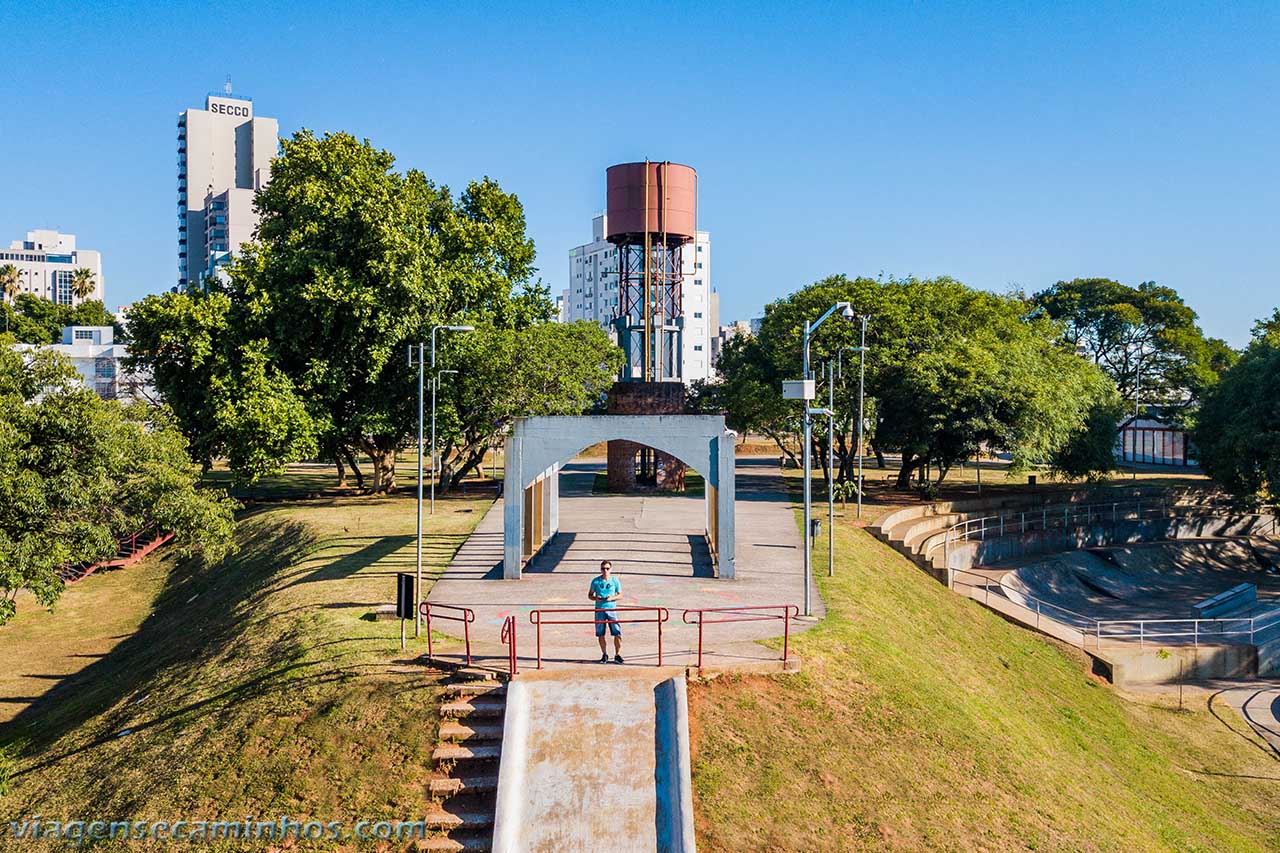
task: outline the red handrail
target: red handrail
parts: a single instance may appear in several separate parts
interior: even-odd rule
[[[784,646],[782,659],[784,663],[789,659],[789,627],[790,619],[799,616],[799,607],[795,605],[774,605],[770,606],[758,606],[688,609],[683,612],[682,621],[686,624],[696,624],[698,628],[698,670],[702,670],[703,646],[703,625],[739,622],[759,621],[773,619],[780,619],[784,621]],[[707,613],[718,614],[739,614],[739,618],[705,618]],[[689,614],[697,614],[697,621],[690,621]],[[776,614],[767,611],[782,611]]]
[[[512,615],[505,618],[501,632],[501,642],[508,645],[508,653],[509,675],[513,677],[518,673],[516,638],[516,617]]]
[[[419,611],[425,618],[428,647],[428,661],[433,659],[433,645],[431,633],[432,608],[460,612],[461,616],[453,616],[445,614],[437,614],[437,618],[452,621],[463,622],[466,648],[466,662],[468,666],[472,663],[469,629],[469,625],[477,620],[474,611],[469,608],[430,602],[422,602],[419,606]]]
[[[541,625],[546,624],[606,624],[610,621],[621,623],[657,623],[658,655],[657,665],[662,666],[662,624],[669,619],[669,610],[663,607],[621,606],[610,609],[611,613],[644,612],[654,612],[654,618],[619,618],[614,620],[598,619],[594,616],[597,608],[575,608],[535,609],[530,612],[530,622],[536,626],[536,650],[537,668],[541,670]],[[592,613],[592,619],[543,620],[543,614],[576,614],[579,613]]]

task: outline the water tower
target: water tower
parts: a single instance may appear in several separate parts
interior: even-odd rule
[[[621,375],[609,394],[609,414],[684,414],[682,285],[684,274],[683,249],[697,238],[697,174],[693,168],[678,163],[645,161],[611,166],[607,171],[607,200],[606,239],[617,247],[619,304],[613,326],[626,359]],[[608,451],[608,482],[611,491],[633,491],[641,489],[683,490],[685,468],[677,459],[630,441],[610,441]]]

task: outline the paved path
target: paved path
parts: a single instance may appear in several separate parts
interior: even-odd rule
[[[702,533],[705,514],[703,499],[678,496],[591,495],[592,478],[604,463],[578,462],[566,465],[561,477],[560,531],[526,567],[522,580],[502,580],[502,501],[494,505],[428,595],[430,601],[474,608],[473,647],[485,656],[504,654],[497,642],[505,617],[516,614],[522,668],[533,665],[534,633],[528,614],[533,608],[590,607],[586,589],[602,558],[610,558],[622,586],[621,606],[663,606],[670,610],[670,620],[663,628],[663,663],[681,665],[696,662],[697,628],[680,622],[684,608],[803,604],[801,536],[775,460],[746,457],[738,460],[736,481],[737,579],[715,579]],[[771,653],[752,641],[784,633],[780,619],[706,626],[706,645],[716,651],[718,663],[766,661]],[[579,664],[600,658],[591,625],[545,625],[542,630],[544,664]],[[629,663],[654,665],[657,661],[657,633],[655,624],[624,624],[624,656]],[[436,631],[460,637],[457,623],[438,623]],[[821,600],[814,592],[815,618],[823,615]],[[566,617],[591,620],[589,613]]]
[[[1228,682],[1214,682],[1222,691],[1214,695],[1236,710],[1270,746],[1280,760],[1280,681],[1264,679]]]

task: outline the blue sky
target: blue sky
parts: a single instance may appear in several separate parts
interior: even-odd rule
[[[287,134],[300,127],[352,131],[452,187],[487,173],[521,196],[542,275],[557,293],[566,280],[567,250],[590,237],[590,218],[604,203],[604,169],[612,163],[648,157],[689,163],[700,171],[700,224],[711,232],[723,321],[759,315],[765,303],[829,273],[951,275],[977,287],[1038,290],[1063,277],[1102,276],[1172,285],[1199,313],[1206,332],[1243,345],[1252,322],[1280,305],[1280,110],[1280,3],[669,4],[289,3],[40,3],[0,0],[0,25],[7,42],[0,92],[0,241],[19,239],[28,228],[56,226],[103,252],[109,307],[167,288],[176,278],[174,117],[231,78]]]

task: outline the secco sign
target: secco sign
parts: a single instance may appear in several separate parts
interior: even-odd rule
[[[210,113],[240,118],[252,118],[252,102],[238,100],[209,97],[206,108]]]

